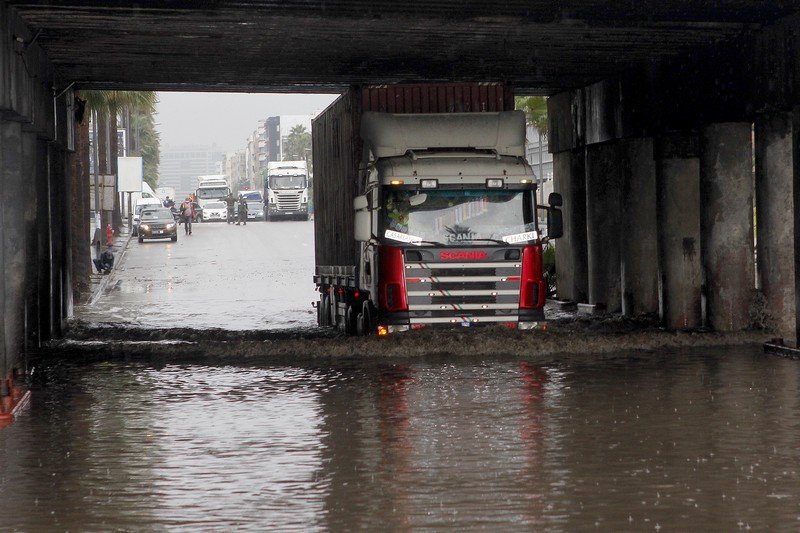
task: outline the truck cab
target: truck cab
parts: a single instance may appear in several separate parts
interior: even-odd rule
[[[436,326],[465,327],[493,324],[522,329],[536,329],[546,326],[544,311],[546,288],[542,271],[542,244],[561,235],[560,197],[552,194],[549,207],[536,206],[536,177],[524,157],[525,117],[519,112],[469,114],[395,115],[367,112],[362,116],[361,133],[369,160],[363,178],[363,194],[354,199],[354,237],[360,244],[360,257],[356,271],[355,290],[336,291],[342,301],[357,293],[361,301],[345,303],[354,309],[344,319],[346,329],[384,334]],[[537,222],[536,209],[548,210],[548,235],[543,236]]]
[[[205,179],[198,182],[198,187],[195,192],[198,205],[200,209],[200,213],[197,218],[202,222],[204,219],[202,212],[206,204],[213,202],[220,202],[230,194],[230,189],[225,181],[220,179]]]
[[[265,191],[265,220],[271,220],[281,217],[287,217],[300,218],[304,220],[308,220],[309,186],[307,161],[278,161],[268,163],[267,178],[264,185]]]

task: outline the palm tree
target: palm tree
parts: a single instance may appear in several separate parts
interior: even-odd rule
[[[515,97],[515,105],[516,109],[524,111],[526,115],[527,122],[535,127],[540,134],[546,137],[548,133],[548,126],[547,105],[545,97],[529,96],[531,97]]]
[[[91,115],[97,141],[95,149],[96,172],[106,174],[116,173],[117,138],[116,131],[117,112],[123,109],[131,109],[150,114],[154,112],[158,97],[155,92],[111,91],[80,91],[75,94],[76,108],[86,110],[75,114],[81,121],[76,123],[75,152],[69,155],[70,183],[70,195],[72,204],[71,219],[71,242],[73,294],[75,301],[83,301],[90,294],[91,252],[87,236],[90,206],[89,188],[90,174],[89,116]],[[95,200],[99,208],[99,203],[96,195]],[[102,220],[103,227],[108,220]],[[115,205],[118,214],[119,206]]]
[[[85,91],[82,95],[86,102],[86,108],[92,115],[92,119],[95,126],[94,136],[97,141],[95,146],[96,174],[115,175],[117,171],[116,157],[117,151],[117,116],[120,111],[125,110],[140,113],[152,114],[158,101],[156,92],[148,91],[117,91],[99,90],[97,91]],[[119,229],[121,222],[120,207],[115,185],[114,192],[114,206],[112,219],[115,229]],[[99,205],[99,188],[95,182],[95,201]],[[103,220],[101,211],[101,228],[106,226],[109,221]]]

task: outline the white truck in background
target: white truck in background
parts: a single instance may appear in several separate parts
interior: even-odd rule
[[[309,218],[308,206],[309,192],[308,167],[306,161],[277,161],[275,162],[268,162],[267,175],[264,186],[264,193],[266,210],[265,215],[265,220],[273,220],[280,217],[291,217],[305,220]]]
[[[196,190],[196,200],[199,206],[198,221],[203,222],[203,210],[205,205],[212,202],[219,202],[230,194],[230,189],[224,175],[214,175],[210,176],[198,176],[198,186]]]

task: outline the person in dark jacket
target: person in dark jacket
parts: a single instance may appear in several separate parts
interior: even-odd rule
[[[248,208],[247,203],[243,196],[240,193],[238,200],[238,220],[236,225],[240,225],[240,223],[246,224]]]
[[[114,262],[114,257],[111,245],[97,258],[93,259],[94,265],[99,273],[109,274],[113,268]]]
[[[231,192],[224,199],[227,209],[227,215],[226,220],[228,224],[233,223],[235,219],[235,207],[236,199]]]

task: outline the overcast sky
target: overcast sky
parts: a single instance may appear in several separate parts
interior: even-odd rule
[[[159,95],[158,114],[156,118],[157,128],[160,132],[162,147],[195,144],[209,145],[215,143],[222,151],[231,151],[243,149],[247,138],[257,127],[257,122],[270,116],[281,115],[312,114],[321,111],[335,99],[338,95],[324,94],[270,94],[230,93],[196,93],[162,92]]]

